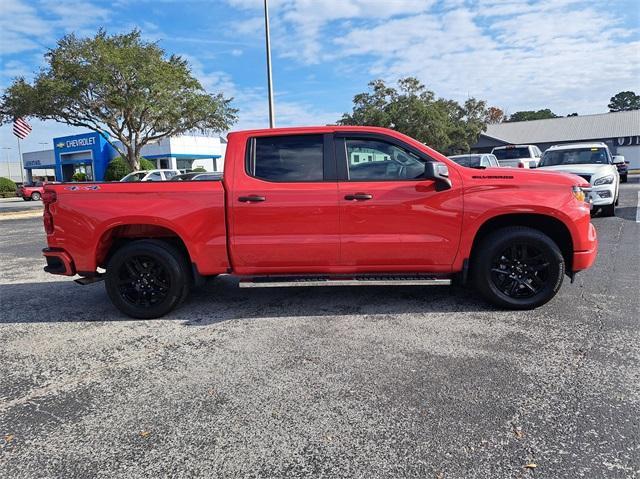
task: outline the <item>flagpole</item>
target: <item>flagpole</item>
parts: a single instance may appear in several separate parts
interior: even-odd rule
[[[22,157],[21,150],[20,139],[21,138],[17,137],[18,149],[19,163],[20,169],[21,181],[24,185],[24,171]]]

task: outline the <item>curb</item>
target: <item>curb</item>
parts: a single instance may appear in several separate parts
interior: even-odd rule
[[[6,220],[21,219],[40,217],[44,214],[42,210],[29,210],[25,211],[7,212],[0,212],[0,221]]]

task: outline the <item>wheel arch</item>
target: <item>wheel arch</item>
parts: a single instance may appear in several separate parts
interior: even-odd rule
[[[150,239],[164,241],[174,246],[185,255],[185,259],[188,261],[189,265],[193,264],[192,257],[186,243],[181,235],[174,229],[168,226],[148,223],[129,223],[114,225],[108,228],[102,233],[95,249],[95,264],[100,267],[104,268],[113,254],[125,245],[135,240]]]
[[[469,255],[469,259],[473,257],[482,241],[489,234],[501,228],[516,226],[522,226],[531,228],[539,231],[550,237],[556,244],[559,248],[564,258],[566,267],[566,271],[571,271],[573,258],[574,247],[571,232],[564,222],[555,217],[543,214],[529,213],[510,213],[492,217],[486,220],[479,228],[474,237]]]

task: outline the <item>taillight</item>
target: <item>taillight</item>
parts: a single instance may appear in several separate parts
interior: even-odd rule
[[[51,234],[54,232],[54,228],[53,217],[51,213],[47,210],[44,211],[43,217],[43,221],[46,234]]]
[[[525,164],[523,162],[519,162],[518,164],[518,168],[525,168]]]
[[[49,190],[45,190],[42,195],[42,199],[44,206],[43,221],[46,234],[52,234],[54,231],[54,223],[53,216],[50,211],[50,205],[57,200],[57,195],[55,191]]]

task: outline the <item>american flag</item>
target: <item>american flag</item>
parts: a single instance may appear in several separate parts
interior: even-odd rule
[[[13,134],[20,139],[24,139],[32,132],[32,128],[27,121],[22,118],[15,118],[13,125]]]

